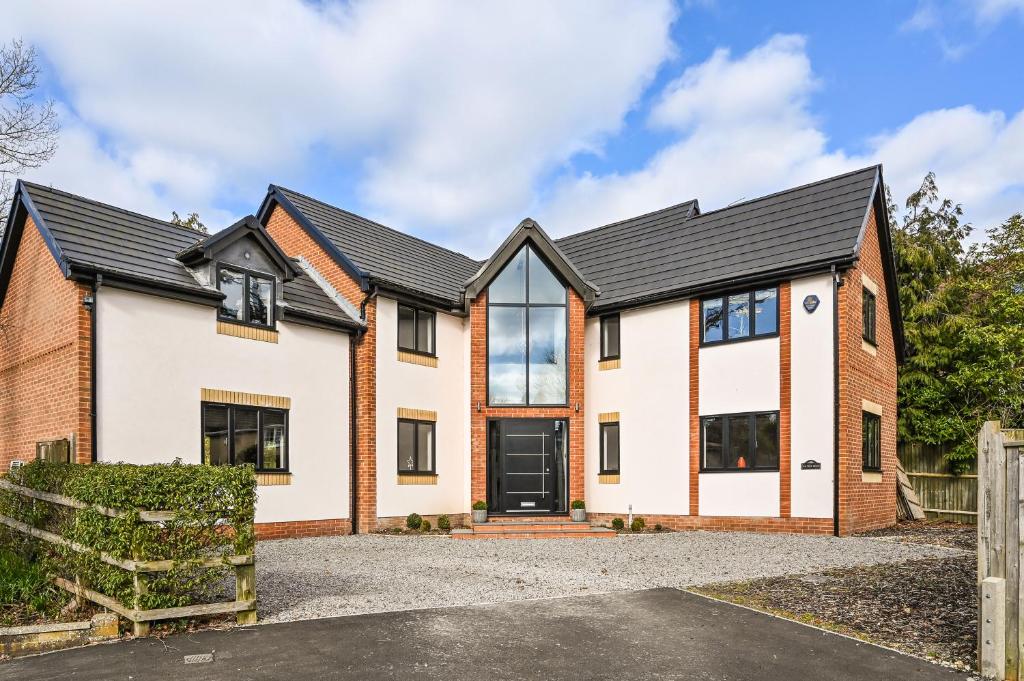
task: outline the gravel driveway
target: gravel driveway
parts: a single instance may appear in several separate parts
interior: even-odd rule
[[[261,622],[275,622],[367,613],[667,587],[676,587],[813,572],[836,567],[900,562],[913,559],[962,555],[960,550],[863,537],[842,538],[693,531],[639,536],[621,535],[613,539],[504,540],[454,541],[444,536],[401,536],[363,535],[259,542],[257,546],[257,589]]]

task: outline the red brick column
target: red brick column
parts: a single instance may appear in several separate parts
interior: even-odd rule
[[[791,514],[791,397],[791,288],[789,282],[783,282],[779,287],[780,374],[779,460],[780,480],[780,517],[789,518]]]
[[[377,529],[377,504],[376,407],[376,313],[377,299],[367,300],[365,307],[367,331],[356,343],[356,474],[354,484],[357,490],[356,505],[356,532],[368,532]]]
[[[700,330],[700,299],[691,299],[689,315],[690,326],[689,333],[689,441],[690,455],[689,478],[689,515],[694,516],[699,515],[699,481],[700,459],[699,386],[699,352]]]
[[[489,407],[487,396],[487,330],[486,326],[487,292],[482,292],[470,304],[471,362],[471,462],[471,501],[487,500],[487,419],[492,418],[538,418],[567,419],[569,423],[569,499],[584,499],[584,440],[585,436],[584,367],[584,336],[585,314],[583,301],[577,293],[570,289],[567,310],[569,326],[567,363],[569,375],[568,407]]]

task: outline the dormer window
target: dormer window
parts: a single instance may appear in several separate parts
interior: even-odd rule
[[[263,327],[274,327],[275,278],[270,275],[222,265],[217,267],[217,278],[218,288],[225,296],[218,313],[219,318],[223,320]]]

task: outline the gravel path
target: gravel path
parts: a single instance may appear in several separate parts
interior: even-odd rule
[[[444,536],[398,536],[364,535],[260,542],[257,546],[257,585],[260,620],[274,622],[366,613],[666,587],[676,587],[815,572],[830,568],[897,562],[923,558],[964,555],[960,550],[861,537],[838,538],[693,531],[608,539],[511,540],[454,541]]]

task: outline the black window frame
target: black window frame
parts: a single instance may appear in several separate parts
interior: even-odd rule
[[[215,269],[217,290],[220,291],[221,279],[221,272],[226,270],[234,273],[243,275],[243,320],[228,316],[222,315],[221,304],[217,308],[217,316],[218,320],[234,324],[266,329],[276,329],[277,317],[276,310],[277,302],[277,278],[274,274],[245,268],[227,263],[218,263]],[[270,324],[264,324],[251,321],[249,298],[250,284],[251,277],[271,281],[271,303],[268,313],[270,317]]]
[[[235,409],[255,410],[257,414],[258,447],[256,472],[290,473],[291,452],[290,447],[290,410],[286,409],[267,407],[259,407],[210,401],[201,401],[200,463],[205,465],[206,408],[209,406],[227,408],[228,412],[228,454],[230,467],[235,465]],[[263,468],[264,452],[264,442],[263,438],[264,416],[266,412],[282,413],[284,417],[284,466],[279,468]]]
[[[600,361],[621,359],[621,320],[620,313],[615,313],[608,314],[600,317],[600,328],[599,345]],[[615,320],[616,336],[616,344],[619,350],[614,354],[607,354],[607,349],[605,345],[605,332],[607,323],[613,319]]]
[[[521,251],[529,247],[565,290],[565,303],[530,303],[530,263],[529,253],[526,254],[524,267],[525,287],[524,303],[492,303],[489,295],[490,283],[487,289],[485,344],[485,365],[487,400],[487,406],[495,409],[533,407],[568,407],[570,402],[570,317],[570,304],[569,287],[561,275],[539,251],[527,243],[522,245],[508,260],[490,282],[498,278]],[[509,403],[495,404],[491,402],[490,383],[490,339],[491,317],[490,313],[492,308],[519,308],[524,310],[525,324],[526,354],[525,360],[526,372],[525,393],[526,401],[521,403]],[[539,403],[535,404],[530,401],[530,308],[560,308],[565,310],[565,400],[560,403]]]
[[[874,346],[877,346],[877,295],[865,285],[862,289],[862,336],[863,340]]]
[[[398,350],[424,356],[433,357],[437,356],[436,338],[437,324],[437,315],[435,311],[402,302],[399,302],[397,306],[396,327],[396,343]],[[408,309],[414,312],[413,321],[414,338],[417,345],[419,337],[418,331],[420,315],[428,316],[432,318],[430,343],[432,348],[430,351],[422,350],[417,347],[403,347],[401,343],[401,335],[399,327],[402,307]]]
[[[402,475],[419,475],[428,476],[437,475],[436,421],[404,418],[398,418],[396,425],[396,456],[397,474]],[[432,453],[430,470],[402,470],[402,454],[400,448],[400,432],[402,423],[409,423],[414,425],[414,448],[416,448],[413,458],[418,462],[418,449],[419,445],[418,430],[420,425],[426,425],[430,427]]]
[[[862,411],[862,470],[870,472],[881,472],[882,468],[881,463],[881,415],[867,411]],[[870,424],[874,424],[874,437],[870,437],[868,432]]]
[[[600,474],[620,474],[621,468],[621,433],[620,422],[617,421],[613,422],[599,423],[599,445],[600,453],[599,464]],[[605,430],[611,426],[617,429],[619,434],[618,443],[618,466],[613,469],[606,467]]]
[[[756,428],[758,416],[774,415],[776,428],[776,448],[778,452],[778,459],[781,459],[781,429],[780,412],[776,410],[764,410],[759,411],[724,414],[702,415],[699,418],[700,440],[700,460],[699,473],[743,473],[780,472],[780,460],[773,467],[760,467],[756,465]],[[751,448],[748,459],[753,463],[745,468],[733,467],[710,468],[706,467],[705,442],[705,422],[709,419],[720,419],[722,423],[722,439],[723,457],[729,446],[729,420],[743,418],[749,419],[751,436],[750,441]]]
[[[700,297],[698,308],[700,336],[699,347],[713,346],[779,337],[780,333],[780,284],[773,284],[746,289],[736,290],[719,295]],[[748,295],[750,308],[750,333],[745,336],[734,338],[728,338],[728,301],[730,297],[746,293]],[[756,332],[755,295],[757,291],[771,290],[775,289],[775,315],[776,323],[774,332],[760,334]],[[722,307],[722,339],[707,341],[705,336],[704,301],[718,301]]]

